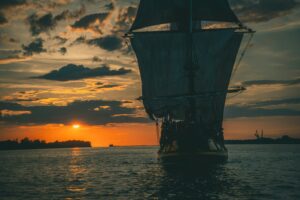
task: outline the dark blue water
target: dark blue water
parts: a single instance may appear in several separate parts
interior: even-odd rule
[[[274,200],[279,199],[300,199],[300,145],[227,145],[230,152],[228,163],[216,165],[193,171],[178,167],[175,169],[171,166],[165,166],[158,162],[156,158],[157,147],[131,147],[80,149],[63,149],[8,151],[0,151],[0,199],[105,199],[264,199]]]

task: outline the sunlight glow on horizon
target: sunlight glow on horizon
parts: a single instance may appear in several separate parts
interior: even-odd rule
[[[80,125],[78,124],[74,124],[71,126],[75,129],[79,129],[80,127]]]
[[[114,144],[116,146],[150,145],[157,145],[156,125],[152,123],[144,124],[134,123],[130,124],[94,125],[88,125],[81,121],[73,121],[73,122],[64,126],[60,124],[53,124],[29,126],[7,126],[0,128],[0,141],[9,139],[13,140],[17,139],[21,140],[26,137],[32,140],[39,139],[49,142],[75,140],[91,141],[93,147],[106,147],[110,144]],[[264,129],[265,135],[266,137],[277,138],[287,134],[292,137],[297,138],[299,137],[300,117],[260,117],[258,122],[256,118],[250,118],[228,119],[224,121],[224,135],[226,140],[243,139],[255,139],[254,133],[256,129]],[[73,125],[79,125],[80,129],[73,128]]]

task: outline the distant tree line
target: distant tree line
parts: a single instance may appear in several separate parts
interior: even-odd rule
[[[58,142],[60,141],[50,142],[48,143],[43,140],[31,140],[27,137],[19,141],[17,139],[13,140],[0,141],[0,150],[8,150],[27,149],[37,149],[56,148],[63,148],[82,147],[91,147],[91,143],[87,141],[73,140]]]

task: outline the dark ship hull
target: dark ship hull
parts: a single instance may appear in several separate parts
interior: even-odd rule
[[[227,161],[228,157],[228,151],[226,150],[214,151],[210,151],[198,150],[200,151],[186,152],[173,151],[165,152],[159,152],[158,155],[158,159],[161,161],[169,163],[177,162],[184,163],[192,162],[193,163],[200,163],[198,164],[205,162],[205,163],[210,162],[208,163],[214,162],[219,163],[217,162],[222,162]]]
[[[200,124],[187,124],[183,122],[174,122],[164,121],[162,124],[160,142],[160,148],[158,152],[158,156],[159,160],[169,162],[194,162],[198,163],[209,162],[220,162],[228,160],[228,152],[224,144],[223,132],[222,129],[218,131],[214,132],[210,132],[202,128]]]

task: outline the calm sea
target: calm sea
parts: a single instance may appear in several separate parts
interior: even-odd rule
[[[268,199],[272,200],[279,199],[289,200],[291,199],[300,200],[300,145],[228,145],[230,155],[227,163],[202,168],[194,171],[183,168],[163,165],[157,161],[156,156],[157,147],[126,147],[104,148],[56,149],[5,151],[0,151],[0,200],[13,199],[117,199],[255,199]]]

